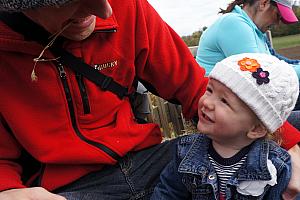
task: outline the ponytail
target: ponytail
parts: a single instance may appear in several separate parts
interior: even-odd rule
[[[220,9],[219,13],[224,14],[229,13],[233,10],[236,5],[241,6],[246,5],[244,4],[249,4],[250,6],[254,4],[257,0],[233,0],[235,1],[231,2],[225,10],[221,8]]]

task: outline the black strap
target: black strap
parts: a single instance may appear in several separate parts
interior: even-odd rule
[[[59,57],[58,61],[64,65],[81,74],[89,80],[100,86],[101,89],[105,91],[107,90],[114,93],[121,99],[128,94],[128,88],[125,87],[113,80],[113,78],[103,74],[67,51],[63,49],[60,45],[64,39],[61,37],[57,38],[55,45],[50,46],[50,51],[57,57]],[[47,31],[37,24],[32,21],[23,14],[21,13],[14,13],[0,12],[0,19],[13,30],[23,35],[25,40],[34,41],[38,42],[44,46],[48,44],[50,35]]]
[[[107,90],[114,93],[115,94],[121,99],[125,96],[129,95],[128,94],[128,89],[124,87],[116,82],[110,77],[98,72],[99,71],[91,67],[86,67],[87,64],[82,61],[78,58],[74,56],[70,53],[61,48],[54,48],[52,49],[51,49],[55,56],[59,57],[57,60],[66,66],[70,66],[74,71],[79,73],[85,77],[89,80],[100,86],[101,89],[105,91]]]

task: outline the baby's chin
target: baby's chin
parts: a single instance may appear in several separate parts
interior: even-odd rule
[[[200,126],[198,121],[197,128],[198,132],[202,134],[207,134],[205,135],[209,134],[207,130],[202,127],[201,128],[201,124]]]

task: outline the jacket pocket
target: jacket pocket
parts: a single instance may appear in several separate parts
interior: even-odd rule
[[[83,76],[81,74],[77,73],[76,72],[76,77],[77,83],[79,88],[82,101],[83,106],[84,114],[89,114],[90,112],[90,106],[89,99],[87,94],[85,85],[83,80]]]
[[[210,184],[206,183],[202,183],[201,178],[200,176],[190,175],[185,174],[182,178],[182,181],[183,183],[192,195],[192,199],[195,200],[215,200],[215,197],[212,186]]]

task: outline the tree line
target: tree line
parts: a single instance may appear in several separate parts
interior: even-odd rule
[[[280,37],[288,35],[300,34],[300,22],[297,22],[299,23],[289,25],[281,23],[279,25],[271,27],[272,37]],[[184,36],[181,37],[187,45],[188,46],[197,46],[200,38],[203,32],[204,31],[208,28],[206,27],[205,27],[198,31],[192,33],[192,35]],[[298,8],[294,8],[295,13],[297,16],[299,20],[300,18],[300,7],[296,7]]]

